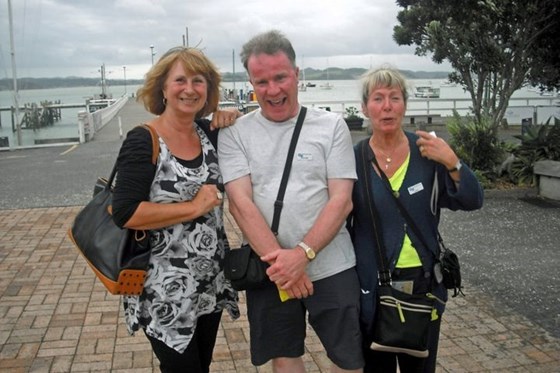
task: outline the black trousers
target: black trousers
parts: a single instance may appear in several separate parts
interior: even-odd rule
[[[161,341],[148,335],[146,335],[152,346],[153,350],[160,362],[160,369],[162,373],[209,373],[209,369],[212,359],[213,350],[216,342],[217,332],[221,318],[222,312],[219,312],[199,317],[193,337],[186,350],[181,354]]]

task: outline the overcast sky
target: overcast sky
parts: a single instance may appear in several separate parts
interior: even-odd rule
[[[428,57],[415,57],[413,47],[399,46],[392,39],[393,27],[397,24],[396,15],[400,9],[393,0],[282,0],[276,1],[253,0],[11,0],[17,77],[62,77],[71,76],[98,77],[101,64],[105,64],[109,79],[123,78],[126,69],[126,78],[142,78],[151,65],[152,45],[155,60],[169,48],[182,44],[188,27],[188,46],[200,46],[223,72],[243,69],[238,56],[244,42],[257,33],[274,28],[284,32],[292,42],[296,51],[299,66],[323,69],[327,67],[356,67],[367,68],[385,63],[389,63],[401,69],[431,71],[451,71],[448,64],[437,65]],[[12,71],[8,0],[0,0],[0,78],[12,78]]]

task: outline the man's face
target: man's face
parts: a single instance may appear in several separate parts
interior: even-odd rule
[[[275,122],[283,122],[296,116],[299,110],[298,97],[298,81],[299,69],[293,66],[285,53],[279,52],[273,55],[263,54],[253,55],[249,58],[247,66],[250,79],[253,86],[264,117],[269,120]]]

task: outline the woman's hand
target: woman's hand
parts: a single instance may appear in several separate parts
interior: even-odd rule
[[[234,124],[236,119],[242,115],[240,111],[235,108],[229,108],[222,110],[218,110],[213,113],[210,128],[212,130],[223,128],[230,126]]]
[[[210,184],[203,184],[199,190],[192,201],[192,203],[196,204],[199,208],[200,212],[199,216],[203,216],[209,212],[214,208],[221,205],[223,197],[223,193],[219,191],[216,185]]]
[[[441,138],[438,137],[425,131],[418,130],[416,133],[419,137],[416,143],[418,145],[421,155],[426,158],[442,164],[448,169],[453,169],[459,160],[457,156],[450,146]]]

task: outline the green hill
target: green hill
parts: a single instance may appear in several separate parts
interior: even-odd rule
[[[24,77],[26,78],[18,78],[18,90],[59,88],[72,87],[81,87],[98,86],[100,82],[98,78],[72,77],[32,78]],[[357,79],[368,69],[360,68],[352,68],[344,69],[336,67],[332,67],[328,69],[328,80],[350,80]],[[408,79],[447,79],[449,72],[432,72],[403,70],[401,71]],[[310,68],[305,68],[305,74],[306,80],[327,80],[327,69],[322,70]],[[0,91],[13,89],[13,80],[8,78],[0,79]],[[247,81],[247,75],[245,71],[235,73],[235,81]],[[234,81],[233,73],[229,72],[223,72],[222,76],[223,82],[230,82]],[[114,79],[107,79],[108,86],[124,85],[124,80]],[[143,83],[143,79],[127,79],[125,84],[132,85],[138,85]]]

